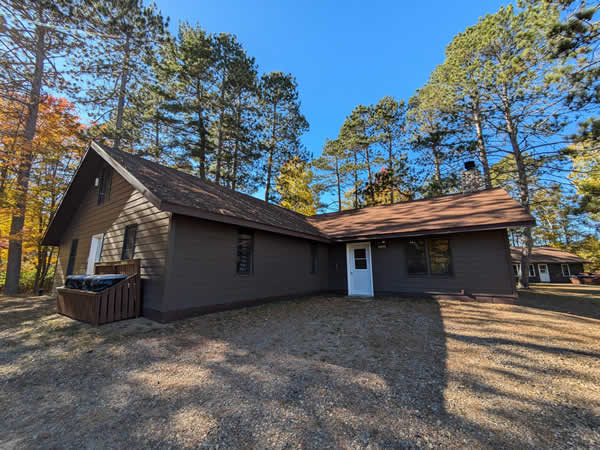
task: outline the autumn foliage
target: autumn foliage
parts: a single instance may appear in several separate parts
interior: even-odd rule
[[[27,210],[24,229],[21,234],[23,241],[23,267],[20,284],[23,291],[36,291],[49,288],[51,284],[56,260],[56,248],[40,245],[45,230],[64,193],[85,149],[85,127],[75,113],[74,105],[65,99],[45,96],[41,102],[33,148],[34,157],[29,188],[27,196]],[[0,99],[0,286],[5,276],[11,218],[14,212],[16,192],[15,176],[22,157],[24,109],[21,104]]]

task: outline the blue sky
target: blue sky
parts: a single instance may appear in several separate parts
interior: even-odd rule
[[[335,138],[345,118],[357,104],[372,104],[385,95],[407,99],[426,81],[429,74],[444,58],[444,48],[457,33],[477,22],[479,17],[497,10],[504,2],[490,0],[416,1],[289,1],[206,0],[201,2],[188,0],[158,0],[157,5],[171,20],[171,32],[176,33],[178,21],[186,20],[193,24],[197,23],[210,32],[227,32],[237,35],[251,56],[255,56],[261,72],[279,71],[292,73],[297,78],[303,112],[309,121],[311,130],[303,137],[303,142],[315,156],[319,155],[326,137]]]

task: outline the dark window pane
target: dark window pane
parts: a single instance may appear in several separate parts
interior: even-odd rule
[[[137,225],[128,225],[125,229],[123,244],[122,253],[122,260],[133,259],[135,252],[135,246],[137,229]]]
[[[426,254],[425,241],[420,239],[408,241],[407,250],[407,265],[409,274],[427,274],[427,269]]]
[[[360,269],[358,270],[367,269],[367,260],[365,259],[355,259],[355,269]]]
[[[110,198],[110,194],[112,181],[112,172],[110,168],[106,167],[102,170],[99,178],[98,195],[98,202],[97,200],[98,205],[103,203]]]
[[[367,262],[367,258],[366,249],[364,248],[356,248],[358,249],[354,249],[354,265],[355,269],[362,270],[369,268],[368,267]]]
[[[78,241],[77,239],[73,239],[70,251],[67,268],[66,273],[66,275],[70,275],[73,273],[75,260],[77,251]]]
[[[450,253],[449,239],[431,239],[429,243],[430,269],[432,274],[450,274],[451,270]]]
[[[237,255],[237,260],[236,267],[237,273],[244,274],[248,274],[252,272],[253,266],[253,234],[246,232],[238,232]]]

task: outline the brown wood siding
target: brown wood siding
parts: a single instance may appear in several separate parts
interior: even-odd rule
[[[56,275],[56,286],[63,285],[72,239],[79,239],[73,273],[85,273],[92,236],[104,232],[104,239],[101,256],[103,262],[120,260],[125,228],[128,224],[138,224],[134,257],[141,259],[141,270],[144,307],[159,308],[162,300],[167,256],[170,213],[158,210],[123,178],[113,170],[110,197],[101,205],[97,204],[98,191],[93,185],[93,177],[82,203],[73,213],[72,219],[61,237]]]
[[[387,239],[387,248],[377,248],[376,241],[372,241],[373,281],[375,293],[416,293],[436,291],[447,292],[459,292],[464,289],[467,294],[514,295],[514,288],[510,263],[508,243],[505,230],[497,230],[443,235],[450,238],[453,269],[453,274],[449,276],[415,276],[407,274],[406,239]],[[347,291],[345,243],[330,249],[330,265],[344,263],[340,274],[331,278],[330,289]],[[335,263],[331,255],[336,255]]]
[[[238,232],[238,227],[174,214],[172,227],[173,237],[173,248],[171,253],[165,297],[165,311],[194,309],[258,299],[324,291],[328,284],[328,250],[326,245],[318,243],[318,272],[311,275],[311,241],[257,230],[254,231],[253,273],[249,275],[240,275],[236,273],[236,251]]]

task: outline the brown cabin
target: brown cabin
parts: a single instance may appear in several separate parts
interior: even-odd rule
[[[590,262],[575,254],[557,248],[546,246],[537,246],[532,248],[529,260],[528,277],[530,282],[541,283],[571,283],[571,277],[584,273],[584,264]],[[513,275],[517,278],[521,272],[521,267],[522,249],[515,247],[511,247],[511,252]]]
[[[516,296],[511,267],[511,258],[506,228],[534,224],[534,219],[501,188],[308,217],[136,156],[91,143],[44,237],[44,244],[60,247],[55,285],[63,285],[67,274],[93,273],[95,263],[135,259],[140,261],[143,315],[155,320],[166,321],[191,315],[242,306],[278,298],[328,292],[362,296],[385,295],[424,295],[492,301],[512,301]]]

